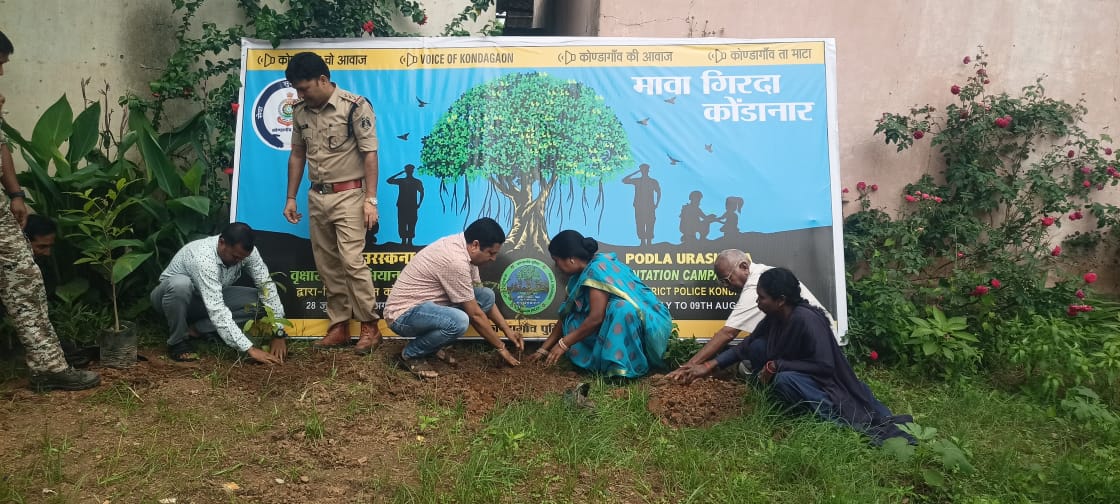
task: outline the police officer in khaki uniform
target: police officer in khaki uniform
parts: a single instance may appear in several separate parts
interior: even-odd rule
[[[294,120],[288,169],[287,199],[283,214],[290,223],[298,223],[303,216],[297,212],[296,197],[306,162],[311,186],[308,197],[311,242],[317,269],[325,289],[330,326],[326,336],[314,345],[321,348],[344,346],[350,343],[349,321],[354,318],[360,321],[360,338],[354,350],[361,355],[372,352],[381,342],[375,296],[371,275],[363,256],[366,234],[378,221],[377,197],[378,165],[374,110],[368,100],[341,89],[330,80],[330,71],[323,59],[314,53],[304,52],[292,56],[286,70],[286,78],[295,88],[301,101],[294,106]]]
[[[41,273],[34,261],[31,249],[21,227],[25,225],[29,212],[24,200],[25,196],[18,183],[10,150],[4,135],[0,131],[0,180],[7,198],[0,198],[0,298],[15,326],[17,334],[25,349],[27,365],[31,372],[30,387],[40,392],[53,389],[78,390],[94,387],[101,383],[98,373],[71,368],[66,361],[56,333],[48,317],[47,298]],[[0,31],[0,76],[14,49],[9,39]],[[0,125],[5,97],[0,93]]]

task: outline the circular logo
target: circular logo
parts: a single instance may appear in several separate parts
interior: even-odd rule
[[[500,289],[502,298],[506,305],[516,312],[523,315],[533,315],[541,312],[547,308],[552,302],[556,292],[556,279],[551,269],[542,261],[530,258],[526,258],[515,261],[504,270],[501,278]]]
[[[290,142],[292,129],[294,124],[293,113],[295,104],[298,100],[297,92],[287,80],[282,79],[272,83],[263,90],[254,101],[253,110],[253,126],[258,137],[269,146],[279,150],[290,150]]]

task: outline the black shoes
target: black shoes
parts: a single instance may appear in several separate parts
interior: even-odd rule
[[[37,392],[44,392],[52,390],[63,390],[74,391],[88,389],[99,385],[101,381],[100,375],[95,372],[69,368],[63,371],[51,373],[43,373],[33,374],[30,379],[29,388]]]

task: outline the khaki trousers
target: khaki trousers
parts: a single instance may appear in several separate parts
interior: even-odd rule
[[[363,255],[366,237],[366,229],[364,223],[364,210],[365,192],[360,188],[330,194],[321,194],[310,190],[308,207],[311,243],[317,269],[326,293],[328,317],[331,325],[349,321],[352,317],[364,323],[379,319],[375,310],[376,300],[371,271],[367,265]]]

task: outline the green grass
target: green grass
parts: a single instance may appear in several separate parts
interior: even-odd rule
[[[628,397],[612,399],[601,382],[592,389],[600,407],[594,412],[574,411],[555,395],[540,402],[515,404],[489,415],[482,430],[441,445],[417,445],[412,453],[419,481],[412,483],[375,482],[379,488],[388,488],[394,502],[824,502],[1120,502],[1120,453],[1116,431],[1075,424],[1053,416],[1027,400],[974,386],[953,387],[904,381],[885,371],[871,372],[872,387],[898,412],[918,412],[917,423],[936,427],[945,438],[953,438],[970,456],[975,471],[968,473],[945,468],[926,442],[912,459],[902,462],[856,433],[812,418],[787,418],[758,394],[745,399],[755,403],[753,413],[711,427],[674,429],[662,425],[645,410],[646,395],[637,387]],[[930,485],[926,473],[943,479],[941,486]]]
[[[501,406],[483,418],[470,418],[462,398],[417,395],[412,403],[388,401],[372,389],[378,385],[328,377],[334,396],[327,403],[306,404],[304,387],[278,383],[234,402],[221,399],[243,385],[229,376],[228,364],[219,363],[213,373],[203,369],[195,377],[203,393],[186,397],[160,396],[158,388],[140,389],[140,396],[123,381],[107,385],[78,404],[105,419],[63,434],[46,424],[0,457],[0,466],[10,468],[0,480],[0,502],[83,501],[94,495],[115,502],[147,502],[174,495],[193,502],[225,498],[213,486],[228,481],[260,485],[281,477],[292,484],[308,474],[312,485],[330,481],[339,471],[362,472],[351,501],[414,503],[503,503],[624,502],[654,503],[951,502],[978,503],[1063,502],[1120,503],[1120,427],[1083,422],[1063,416],[1025,396],[1012,395],[980,383],[953,385],[911,379],[901,373],[877,367],[856,370],[895,413],[912,413],[918,425],[939,430],[935,441],[925,442],[905,461],[869,443],[861,434],[808,417],[790,418],[756,392],[743,397],[745,414],[706,428],[670,428],[647,411],[648,383],[623,384],[593,383],[594,411],[574,409],[558,394]],[[369,453],[347,440],[346,432],[360,424],[394,416],[405,431],[390,453]],[[972,472],[947,468],[933,446],[950,440],[967,453]],[[323,455],[347,450],[343,463],[369,455],[365,466],[325,467]],[[92,446],[85,433],[100,433],[102,446]],[[43,495],[44,487],[58,495]]]

